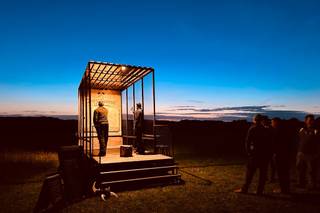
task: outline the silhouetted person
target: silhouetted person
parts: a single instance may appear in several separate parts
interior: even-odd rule
[[[272,133],[271,121],[268,116],[262,115],[262,124],[266,129],[268,138],[265,139],[270,142],[271,148],[272,146],[272,140],[273,142]],[[269,163],[271,171],[270,182],[275,182],[276,170],[276,163],[275,156],[271,155],[270,161]]]
[[[300,129],[299,134],[299,140],[297,157],[297,161],[296,163],[299,175],[298,179],[300,187],[306,187],[307,184],[311,182],[313,188],[317,188],[317,171],[319,156],[319,132],[314,127],[314,115],[307,115],[305,118],[305,127]],[[306,177],[307,171],[310,175],[310,181],[306,181]]]
[[[96,129],[100,146],[99,156],[105,156],[106,154],[106,148],[108,140],[108,133],[109,129],[108,120],[108,110],[102,105],[104,105],[103,102],[99,101],[98,105],[100,106],[96,109],[95,108],[93,119],[94,125]]]
[[[145,150],[143,145],[142,142],[143,124],[143,111],[139,102],[138,104],[136,104],[137,109],[134,112],[134,119],[135,137],[136,137],[135,142],[136,149],[137,153],[142,154],[144,154]]]
[[[276,163],[276,156],[277,155],[273,154],[270,161],[270,170],[271,168],[270,172],[271,170],[270,178],[270,182],[273,183],[276,181],[277,172]]]
[[[273,147],[273,158],[275,165],[276,170],[278,175],[281,192],[286,194],[290,192],[290,158],[291,144],[290,137],[286,137],[286,133],[283,128],[281,119],[279,118],[273,118],[271,122],[272,129]]]
[[[252,181],[254,175],[257,169],[259,169],[259,179],[257,191],[258,196],[263,194],[265,183],[267,178],[267,174],[268,164],[270,159],[271,151],[270,133],[262,124],[262,116],[258,113],[253,120],[254,124],[249,128],[247,135],[245,146],[248,157],[248,161],[246,171],[245,183],[241,189],[235,190],[235,192],[247,193],[250,185]]]
[[[268,116],[264,115],[262,115],[261,118],[261,122],[262,126],[270,130],[271,126],[271,121]]]

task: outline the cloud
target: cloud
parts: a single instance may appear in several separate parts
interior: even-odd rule
[[[187,102],[195,103],[199,104],[204,103],[204,101],[196,100],[187,100]]]
[[[178,108],[195,108],[195,106],[191,105],[179,105],[178,106],[174,106],[170,107],[175,109]]]
[[[262,111],[266,110],[264,109],[271,106],[268,105],[264,105],[260,106],[247,106],[231,107],[214,108],[211,109],[209,108],[195,109],[195,111],[202,112],[209,112],[226,111],[232,110],[239,111],[250,111],[255,112]]]
[[[20,112],[23,114],[23,113],[32,114],[55,114],[59,112],[57,111],[49,111],[35,110],[25,110]]]
[[[245,106],[231,107],[213,108],[198,108],[194,106],[180,106],[172,107],[174,108],[169,110],[172,111],[186,111],[203,112],[209,112],[228,111],[232,110],[239,111],[254,111],[252,112],[262,111],[271,106],[267,105],[263,105],[261,106]]]
[[[285,108],[287,106],[285,105],[272,105],[272,108]]]
[[[0,117],[1,115],[4,116],[54,116],[63,115],[67,113],[62,113],[58,111],[50,110],[22,110],[20,111],[14,111],[9,113],[7,112],[0,112]]]
[[[258,113],[266,115],[270,117],[279,117],[285,119],[296,118],[300,120],[304,120],[305,115],[309,113],[304,111],[286,110],[276,110],[272,108],[283,108],[285,105],[270,106],[272,105],[250,105],[248,106],[222,107],[218,108],[200,108],[192,106],[177,106],[170,109],[165,112],[158,113],[158,117],[161,119],[165,119],[180,120],[184,119],[209,120],[221,120],[228,121],[237,120],[241,119],[252,120],[253,116]]]

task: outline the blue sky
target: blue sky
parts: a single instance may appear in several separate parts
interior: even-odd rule
[[[156,68],[158,112],[169,112],[177,106],[191,106],[196,109],[250,106],[267,106],[269,110],[296,110],[316,113],[320,111],[320,59],[320,1],[287,1],[245,1],[237,0],[215,1],[172,1],[165,0],[159,1],[14,1],[0,2],[0,59],[1,63],[0,94],[0,113],[20,113],[38,111],[42,113],[75,114],[77,109],[77,88],[87,62],[93,60],[149,66]]]

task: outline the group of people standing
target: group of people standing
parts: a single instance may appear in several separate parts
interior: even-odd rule
[[[286,194],[290,193],[290,171],[292,147],[294,143],[293,139],[284,128],[282,120],[279,118],[274,118],[270,120],[265,116],[258,114],[253,118],[253,124],[248,131],[245,143],[246,152],[248,156],[248,160],[246,169],[245,182],[243,186],[234,192],[247,193],[255,173],[259,169],[259,176],[258,185],[256,193],[261,196],[264,192],[265,184],[268,178],[268,169],[271,164],[273,169],[271,180],[276,172],[278,176],[280,188],[280,192]],[[298,173],[298,187],[307,188],[317,189],[318,173],[317,169],[319,165],[320,155],[320,136],[319,132],[315,127],[315,118],[311,114],[306,116],[304,122],[305,126],[301,128],[298,134],[298,140],[296,158],[296,165]]]
[[[277,172],[280,188],[280,192],[286,194],[290,193],[290,171],[292,151],[295,143],[293,137],[290,136],[284,127],[283,122],[280,118],[274,118],[270,120],[267,116],[257,114],[253,120],[253,124],[248,130],[245,143],[245,147],[248,158],[246,169],[245,182],[243,186],[234,192],[247,193],[253,178],[257,170],[259,170],[259,176],[258,185],[256,193],[259,195],[263,194],[266,182],[268,178],[268,169],[271,165],[272,170],[271,181]],[[298,140],[296,158],[296,165],[298,173],[298,186],[304,188],[308,186],[316,190],[318,179],[318,168],[320,164],[320,133],[315,127],[315,120],[314,116],[310,114],[305,117],[304,126],[298,133]],[[99,156],[105,156],[108,139],[109,124],[108,121],[108,111],[103,105],[103,101],[98,103],[99,107],[94,112],[93,120],[97,133],[100,145]],[[134,130],[135,140],[134,147],[139,154],[144,154],[145,150],[142,144],[143,124],[143,111],[140,103],[138,103],[134,112]]]
[[[108,111],[108,109],[103,105],[105,104],[101,101],[98,102],[98,106],[99,107],[94,110],[93,121],[97,134],[100,146],[99,156],[105,156],[106,154],[106,150],[108,141],[109,133]],[[144,154],[145,151],[142,143],[143,127],[143,112],[142,107],[140,103],[136,103],[136,110],[133,112],[134,116],[134,132],[135,138],[134,149],[135,147],[137,153],[140,154]]]

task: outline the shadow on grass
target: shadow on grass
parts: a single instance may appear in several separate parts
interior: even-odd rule
[[[320,191],[316,192],[295,192],[288,194],[283,194],[279,193],[258,195],[254,193],[249,193],[243,194],[241,195],[259,198],[263,198],[271,200],[284,201],[288,201],[296,203],[311,204],[319,204],[320,200]]]

